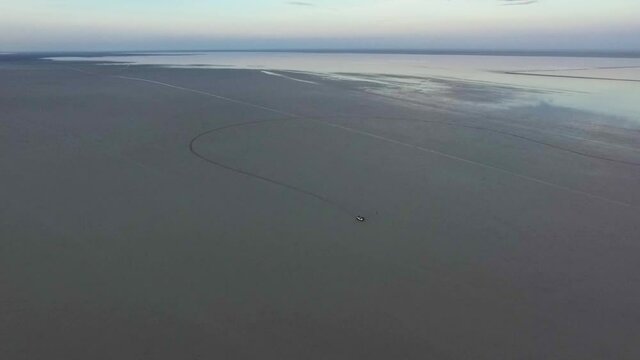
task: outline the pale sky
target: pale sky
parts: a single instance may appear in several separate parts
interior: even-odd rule
[[[0,51],[43,50],[143,50],[293,48],[396,48],[515,49],[601,49],[640,50],[640,0],[301,0],[297,1],[265,0],[0,0]]]

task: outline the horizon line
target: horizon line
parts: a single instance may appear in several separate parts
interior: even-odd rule
[[[264,52],[315,53],[392,54],[457,55],[490,55],[515,56],[519,55],[538,56],[552,55],[565,57],[586,56],[602,57],[608,55],[616,55],[616,57],[640,57],[640,49],[629,50],[625,49],[512,49],[506,48],[502,49],[494,48],[479,49],[461,48],[262,48],[248,49],[231,48],[225,49],[219,48],[217,49],[170,49],[136,50],[41,50],[0,51],[0,56],[13,55],[42,54],[116,54],[170,52],[180,53],[185,52]]]

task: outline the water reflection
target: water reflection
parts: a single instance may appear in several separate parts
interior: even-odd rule
[[[470,103],[483,106],[518,106],[544,103],[600,113],[625,117],[627,121],[640,121],[640,59],[630,58],[606,58],[455,55],[377,54],[283,53],[238,52],[203,52],[199,53],[151,53],[96,57],[59,57],[55,60],[113,62],[140,65],[155,65],[186,68],[231,68],[294,71],[318,74],[338,80],[357,80],[368,85],[367,90],[405,97],[414,98],[437,95],[445,101],[452,101],[463,104]]]

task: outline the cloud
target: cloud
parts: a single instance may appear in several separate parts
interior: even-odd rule
[[[533,4],[538,2],[538,0],[501,0],[502,4],[500,5],[508,5],[506,6],[513,5],[528,5]]]
[[[297,6],[315,6],[315,4],[310,2],[296,1],[290,1],[286,4]]]

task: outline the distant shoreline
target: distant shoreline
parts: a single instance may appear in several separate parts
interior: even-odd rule
[[[200,53],[223,52],[256,53],[306,53],[329,54],[373,54],[436,55],[497,56],[556,57],[595,57],[618,58],[640,58],[640,50],[617,51],[613,50],[475,50],[453,49],[208,49],[202,49],[196,50],[183,49],[179,50],[131,50],[125,51],[121,50],[107,51],[31,51],[4,53],[0,53],[0,57],[46,57],[62,55],[94,56],[102,56],[116,54],[121,56],[130,54],[135,55],[158,53]]]

